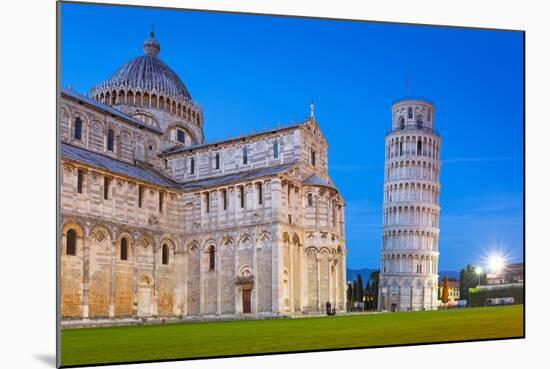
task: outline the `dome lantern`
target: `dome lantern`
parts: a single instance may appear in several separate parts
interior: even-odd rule
[[[159,42],[155,39],[154,33],[152,30],[150,33],[150,38],[146,39],[144,43],[143,50],[146,55],[155,56],[160,52],[160,46]]]

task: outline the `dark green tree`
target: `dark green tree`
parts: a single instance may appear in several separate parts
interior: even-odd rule
[[[372,310],[372,298],[371,289],[370,280],[367,280],[367,283],[365,289],[365,295],[366,309]]]
[[[350,282],[348,282],[347,287],[347,299],[348,307],[349,307],[352,301],[353,295],[352,286]]]
[[[357,292],[358,294],[357,284],[357,280],[354,280],[352,288],[353,294],[353,302],[356,302],[358,297]]]
[[[371,288],[371,292],[373,299],[372,306],[373,310],[379,309],[378,308],[378,298],[379,278],[379,271],[372,271],[370,275],[370,279],[372,282]]]
[[[476,268],[469,264],[460,271],[460,277],[459,284],[460,298],[465,299],[469,301],[468,292],[469,288],[475,288],[478,284],[485,285],[487,282],[487,278],[486,273],[476,274]]]
[[[356,301],[360,302],[363,301],[364,290],[363,289],[363,283],[362,278],[360,274],[358,274],[357,279],[357,297]]]

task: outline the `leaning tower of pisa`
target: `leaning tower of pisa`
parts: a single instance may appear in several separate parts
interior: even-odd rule
[[[378,304],[378,309],[382,311],[406,311],[435,309],[437,305],[438,271],[438,249],[440,206],[440,136],[434,129],[434,104],[425,99],[407,97],[396,101],[392,106],[392,126],[385,138],[385,164],[382,242]]]

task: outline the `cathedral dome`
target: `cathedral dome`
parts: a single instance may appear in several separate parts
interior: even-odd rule
[[[98,85],[92,89],[92,96],[101,91],[131,91],[161,96],[176,100],[184,101],[191,100],[191,96],[184,84],[175,72],[157,56],[160,51],[160,43],[155,39],[153,31],[145,42],[143,48],[145,54],[135,58],[123,65],[114,73],[110,79]]]

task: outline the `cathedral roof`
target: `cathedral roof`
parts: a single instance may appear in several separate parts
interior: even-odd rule
[[[109,157],[67,144],[61,143],[61,157],[65,159],[76,161],[93,167],[130,177],[164,187],[169,187],[176,188],[178,183],[145,166],[134,165],[123,162]]]
[[[307,178],[303,183],[307,185],[320,186],[330,188],[336,190],[337,190],[336,186],[330,182],[314,174]]]
[[[194,190],[228,184],[236,182],[248,180],[256,178],[274,175],[280,173],[293,167],[296,163],[292,163],[269,167],[237,173],[211,178],[197,180],[181,184],[180,188],[184,190]]]
[[[182,100],[192,100],[191,96],[184,84],[175,72],[157,56],[160,51],[160,43],[155,39],[153,31],[150,36],[144,43],[144,54],[133,59],[123,65],[114,73],[110,79],[94,87],[94,90],[99,90],[114,91],[125,90],[145,92]]]
[[[218,140],[207,143],[200,144],[189,146],[183,146],[181,145],[172,147],[163,151],[162,156],[168,156],[172,154],[181,153],[223,144],[240,141],[244,139],[251,139],[266,134],[275,133],[288,130],[292,130],[299,127],[306,123],[310,121],[306,119],[306,121],[298,123],[293,123],[289,125],[284,126],[275,128],[267,129],[257,132],[246,134],[241,135],[231,138]]]

